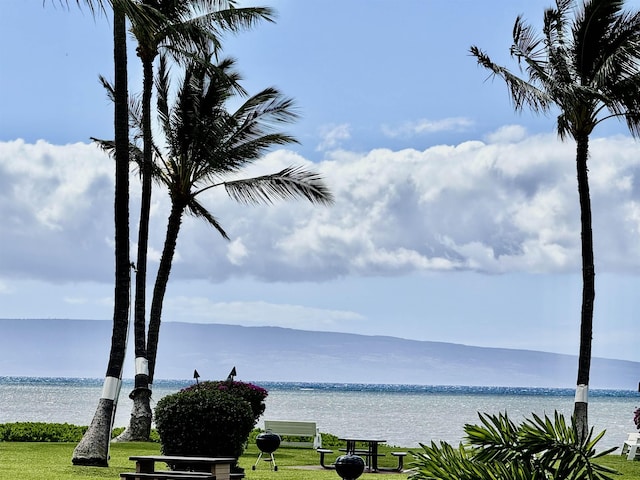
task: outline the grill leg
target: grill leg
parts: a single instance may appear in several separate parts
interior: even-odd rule
[[[252,470],[255,470],[257,465],[259,462],[261,458],[263,453],[261,451],[256,462],[252,467]]]

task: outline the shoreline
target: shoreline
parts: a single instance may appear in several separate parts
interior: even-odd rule
[[[254,382],[270,391],[266,401],[266,411],[258,425],[261,429],[264,420],[315,421],[321,432],[330,432],[338,436],[360,434],[373,438],[386,438],[390,444],[412,447],[435,440],[457,444],[464,434],[464,425],[478,423],[478,412],[493,414],[506,411],[515,422],[528,417],[532,414],[553,416],[556,409],[568,419],[573,412],[574,389],[395,385],[289,382]],[[32,377],[0,377],[0,423],[27,421],[89,425],[93,416],[102,387],[102,380],[55,377],[43,379]],[[589,420],[596,433],[607,430],[602,442],[603,447],[620,447],[630,432],[636,431],[633,421],[633,412],[640,404],[640,396],[635,392],[623,390],[601,390],[590,392]],[[125,381],[118,402],[114,426],[121,427],[128,425],[132,406],[128,394],[134,383]],[[193,380],[162,380],[153,384],[152,409],[163,396],[194,384]]]

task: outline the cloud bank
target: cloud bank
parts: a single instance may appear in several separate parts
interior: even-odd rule
[[[493,274],[520,272],[551,273],[580,271],[580,229],[573,142],[561,142],[553,135],[525,136],[519,127],[511,126],[488,136],[486,140],[433,146],[423,151],[378,149],[363,153],[335,150],[326,153],[323,161],[315,164],[288,150],[275,150],[248,171],[247,175],[276,171],[292,164],[303,164],[322,173],[337,199],[333,207],[317,207],[302,202],[280,203],[267,207],[249,207],[232,202],[223,191],[213,192],[203,201],[230,234],[231,242],[224,241],[214,230],[192,218],[185,219],[172,276],[183,279],[223,281],[232,277],[250,277],[267,281],[320,281],[351,276],[396,276],[419,272],[465,270]],[[113,260],[113,162],[92,145],[80,144],[57,146],[41,141],[31,145],[18,140],[0,143],[0,213],[5,223],[0,233],[0,281],[42,279],[53,282],[111,281]],[[597,271],[636,272],[640,266],[640,208],[638,143],[626,136],[593,139],[591,143],[590,176]],[[155,190],[151,248],[161,252],[169,203],[165,191]],[[132,239],[135,235],[137,216],[137,179],[132,175]]]

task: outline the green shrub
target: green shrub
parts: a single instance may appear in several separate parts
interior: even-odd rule
[[[556,412],[554,421],[547,417],[543,419],[535,415],[521,424],[516,424],[509,419],[506,413],[495,416],[480,414],[481,425],[465,425],[465,438],[457,449],[444,442],[438,444],[433,442],[429,446],[421,444],[422,451],[412,452],[414,473],[409,477],[413,480],[492,480],[499,479],[522,480],[611,480],[610,474],[617,473],[612,469],[592,462],[593,460],[611,453],[615,448],[597,453],[595,447],[605,432],[593,437],[593,428],[586,438],[580,439],[575,424],[567,425],[562,415]]]
[[[216,391],[223,391],[240,398],[248,402],[252,409],[254,420],[254,427],[259,418],[264,412],[266,407],[265,400],[268,394],[267,390],[254,384],[237,381],[205,381],[201,383],[187,387],[181,391],[209,390]]]
[[[253,410],[248,402],[223,390],[205,388],[201,389],[188,389],[163,397],[158,403],[155,409],[155,420],[161,443],[161,449],[164,455],[187,455],[237,458],[241,455],[254,424]]]
[[[15,442],[79,442],[88,428],[87,426],[77,426],[72,424],[64,423],[28,422],[15,422],[13,423],[0,424],[0,441]],[[150,440],[159,444],[159,436],[156,430],[152,429],[150,437]],[[112,432],[112,439],[124,431],[124,427],[115,427]]]
[[[21,422],[0,424],[0,441],[21,442],[79,442],[88,427],[85,426],[78,426],[65,423]]]
[[[342,441],[335,435],[329,433],[321,432],[322,442],[322,446],[326,448],[327,447],[339,447],[344,446],[344,441]]]

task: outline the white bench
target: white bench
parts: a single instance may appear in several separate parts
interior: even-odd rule
[[[637,453],[637,451],[640,446],[640,433],[629,433],[627,440],[623,443],[622,448],[621,455],[627,454],[627,460],[634,460]]]
[[[281,437],[286,436],[291,436],[307,438],[309,440],[303,441],[281,441],[281,446],[307,447],[317,449],[322,447],[322,441],[320,433],[315,422],[287,421],[264,420],[265,430],[277,434]]]

